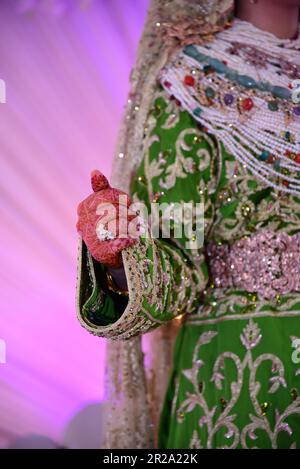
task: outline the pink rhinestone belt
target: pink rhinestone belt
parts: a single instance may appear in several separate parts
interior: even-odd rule
[[[277,232],[267,229],[263,229],[254,234],[229,244],[210,243],[207,247],[206,252],[212,281],[216,287],[227,288],[233,287],[245,290],[249,292],[255,292],[266,299],[271,299],[279,295],[290,293],[294,291],[300,291],[300,233],[291,236],[283,232]]]

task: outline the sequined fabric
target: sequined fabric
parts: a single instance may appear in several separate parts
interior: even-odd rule
[[[208,262],[212,281],[217,287],[226,288],[237,288],[245,290],[249,292],[257,292],[262,298],[271,299],[279,295],[290,293],[294,291],[300,291],[300,232],[290,237],[287,233],[274,231],[263,229],[256,234],[241,239],[231,244],[224,244],[212,243],[208,245],[207,250]]]

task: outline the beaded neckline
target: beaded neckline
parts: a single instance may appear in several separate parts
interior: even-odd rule
[[[265,68],[268,64],[272,65],[277,64],[280,73],[280,69],[287,74],[290,79],[300,79],[300,25],[297,39],[281,39],[269,32],[261,30],[248,22],[236,19],[231,29],[223,31],[218,35],[218,39],[228,44],[228,49],[225,47],[225,51],[233,55],[240,56],[248,64],[252,65],[258,69]]]
[[[272,46],[279,49],[286,49],[295,50],[296,52],[300,50],[300,23],[298,29],[298,34],[297,38],[293,39],[283,39],[279,38],[272,33],[261,29],[246,21],[235,18],[231,28],[220,33],[219,37],[225,40],[228,38],[232,40],[233,35],[236,34],[239,36],[240,40],[246,40],[248,44],[255,44],[259,47],[265,49],[266,42],[268,45],[268,47]]]
[[[294,85],[300,78],[300,54],[297,49],[300,45],[300,38],[293,40],[280,40],[272,34],[258,29],[249,23],[237,19],[231,28],[218,34],[212,42],[203,46],[199,45],[188,46],[181,50],[160,73],[160,81],[168,94],[173,95],[185,110],[191,113],[198,122],[222,141],[230,152],[246,167],[267,185],[284,192],[300,195],[300,106],[299,91],[295,92]]]

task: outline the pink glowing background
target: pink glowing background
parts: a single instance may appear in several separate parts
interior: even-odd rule
[[[64,2],[73,7],[62,15],[34,8],[22,13],[18,12],[13,1],[0,1],[0,78],[5,80],[7,89],[6,104],[0,104],[1,204],[1,299],[0,338],[6,341],[6,364],[0,364],[0,447],[6,446],[18,436],[32,433],[43,434],[59,442],[64,427],[74,414],[87,404],[100,401],[104,397],[103,380],[105,352],[105,342],[90,335],[76,321],[74,302],[76,271],[77,239],[75,228],[77,203],[90,192],[89,181],[90,169],[99,168],[108,176],[119,123],[128,88],[128,79],[149,0],[104,0]]]

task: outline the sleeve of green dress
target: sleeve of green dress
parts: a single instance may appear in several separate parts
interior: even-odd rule
[[[179,315],[193,313],[201,303],[201,293],[204,289],[208,280],[208,274],[200,236],[209,232],[214,216],[214,203],[217,180],[219,147],[217,142],[202,129],[186,111],[182,111],[173,98],[169,99],[159,87],[149,114],[144,142],[144,154],[143,159],[132,181],[130,195],[136,204],[142,203],[152,215],[151,225],[135,245],[122,251],[123,262],[128,284],[129,298],[125,299],[105,291],[103,276],[104,267],[93,260],[84,243],[80,243],[78,278],[78,314],[81,324],[93,334],[112,339],[125,339],[146,332],[163,324]],[[199,217],[202,211],[204,216],[203,228]],[[170,227],[169,234],[163,230],[164,226]],[[155,219],[153,212],[160,215]],[[158,210],[164,206],[163,212]]]

